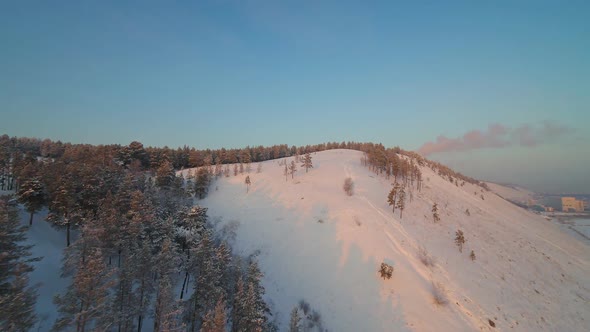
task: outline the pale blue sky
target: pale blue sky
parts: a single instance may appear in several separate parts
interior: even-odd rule
[[[590,118],[590,1],[411,1],[405,2],[289,1],[177,1],[140,2],[102,1],[17,1],[0,3],[0,134],[58,139],[75,142],[127,144],[134,139],[153,146],[235,147],[280,144],[300,145],[347,140],[380,142],[414,150],[442,135],[455,139],[472,130],[484,130],[495,122],[514,129],[523,126],[537,127],[548,121],[566,129],[564,133],[530,147],[510,146],[430,155],[474,176],[515,182],[525,177],[527,155],[536,156],[535,175],[523,182],[537,190],[590,191],[590,134],[587,128]],[[514,160],[513,167],[496,165],[498,160]],[[555,174],[567,164],[567,179]],[[583,177],[585,181],[571,181],[571,176]]]

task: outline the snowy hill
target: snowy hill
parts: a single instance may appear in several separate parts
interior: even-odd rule
[[[245,254],[258,253],[265,280],[266,293],[283,331],[288,325],[290,311],[303,299],[322,315],[323,326],[331,331],[451,331],[506,330],[589,331],[590,327],[590,245],[565,233],[556,225],[474,185],[457,186],[443,179],[428,168],[422,167],[424,187],[420,193],[414,190],[412,202],[408,199],[402,220],[398,211],[392,212],[386,201],[392,183],[361,165],[362,152],[347,150],[332,150],[313,154],[313,168],[307,173],[299,167],[294,179],[285,179],[280,160],[262,162],[262,173],[249,173],[252,182],[248,194],[244,182],[246,174],[221,178],[213,183],[208,197],[198,203],[209,208],[209,217],[220,222],[218,227],[237,225],[235,248]],[[441,305],[434,304],[433,287],[436,283],[444,286],[449,303]],[[376,271],[383,260],[394,266],[393,278],[382,280]],[[462,254],[454,243],[455,233],[459,228],[464,232],[466,241]],[[353,197],[346,196],[342,188],[345,177],[352,177],[355,188]],[[422,246],[434,260],[433,266],[423,265],[419,252]],[[433,203],[438,203],[441,220],[434,224],[431,211]],[[473,262],[468,255],[472,249],[477,257]]]
[[[531,191],[518,186],[511,186],[503,185],[491,182],[486,182],[489,188],[494,192],[500,196],[505,199],[524,204],[528,204],[532,200],[534,201],[535,197],[535,193]]]

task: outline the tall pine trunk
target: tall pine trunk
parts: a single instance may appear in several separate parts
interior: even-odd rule
[[[141,332],[142,327],[142,323],[143,305],[143,300],[144,294],[143,296],[144,290],[144,281],[142,278],[141,284],[140,299],[140,303],[138,321],[138,332]]]
[[[70,245],[70,223],[69,220],[66,224],[66,230],[67,228],[66,237],[67,247],[71,246]]]
[[[180,296],[180,300],[184,299],[183,298],[185,287],[187,283],[188,276],[189,274],[187,270],[185,273],[185,277],[183,283]]]

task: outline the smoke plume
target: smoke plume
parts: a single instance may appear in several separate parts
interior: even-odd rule
[[[512,128],[499,124],[492,124],[488,126],[487,130],[473,130],[466,133],[461,137],[451,138],[442,135],[437,137],[436,141],[427,142],[419,148],[417,152],[424,156],[437,153],[466,151],[489,148],[501,148],[515,146],[533,147],[551,141],[568,133],[572,132],[572,128],[558,124],[549,122],[545,122],[540,126],[535,126],[526,124],[516,128]]]

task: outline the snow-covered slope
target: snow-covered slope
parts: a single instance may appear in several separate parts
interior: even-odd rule
[[[520,203],[527,204],[529,201],[534,200],[535,193],[529,190],[516,186],[511,186],[501,185],[496,183],[490,182],[486,182],[489,188],[495,193],[502,197],[502,198]]]
[[[385,201],[392,183],[361,166],[361,151],[333,150],[313,154],[314,168],[307,173],[300,168],[293,179],[286,180],[278,160],[263,162],[262,173],[249,173],[252,183],[248,194],[244,182],[246,174],[219,179],[213,184],[209,196],[198,203],[209,208],[210,217],[221,221],[219,225],[238,224],[235,248],[246,254],[258,252],[267,293],[282,329],[286,329],[291,309],[302,299],[322,314],[323,326],[332,331],[448,331],[505,330],[590,331],[590,245],[561,231],[558,226],[473,185],[457,186],[443,179],[427,168],[423,168],[424,187],[421,193],[414,191],[412,202],[408,201],[401,220],[398,210],[394,215]],[[433,283],[441,283],[448,292],[448,305],[436,305],[433,300]],[[376,271],[383,260],[396,267],[391,280],[382,280]],[[421,245],[436,259],[434,266],[426,267],[417,254]],[[345,177],[353,177],[356,192],[352,197],[346,196],[342,188]],[[461,254],[454,243],[455,231],[462,229],[467,241]],[[438,203],[441,221],[434,224],[431,211],[433,203]],[[475,262],[468,257],[472,249],[476,254]],[[492,329],[488,319],[496,324]]]

